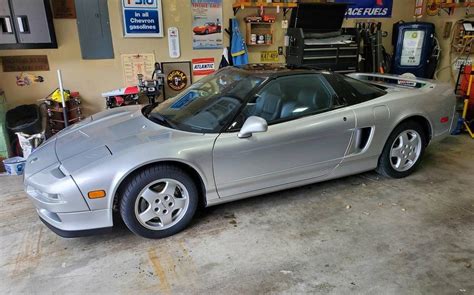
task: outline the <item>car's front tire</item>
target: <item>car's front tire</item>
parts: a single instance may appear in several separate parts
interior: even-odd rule
[[[143,237],[155,239],[167,237],[182,231],[189,223],[194,215],[198,204],[198,191],[192,178],[180,168],[170,165],[155,165],[141,170],[130,178],[125,184],[125,188],[121,196],[120,203],[120,213],[124,222],[132,232]]]
[[[424,153],[427,142],[427,135],[421,125],[415,121],[406,121],[396,127],[389,137],[385,145],[382,153],[379,159],[378,166],[376,170],[378,173],[391,178],[402,178],[411,174],[419,164]]]

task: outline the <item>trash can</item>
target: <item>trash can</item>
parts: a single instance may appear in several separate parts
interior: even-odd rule
[[[7,159],[3,160],[4,167],[8,175],[23,175],[25,165],[26,161],[24,158],[20,157],[14,157]]]
[[[9,131],[13,133],[20,132],[31,135],[43,132],[42,131],[42,123],[40,110],[38,106],[34,104],[29,105],[22,105],[10,110],[6,114],[6,124]]]

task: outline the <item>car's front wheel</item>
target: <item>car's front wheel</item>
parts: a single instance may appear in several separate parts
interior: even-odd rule
[[[192,178],[180,168],[168,165],[158,165],[145,168],[134,175],[127,182],[120,201],[120,213],[122,218],[129,229],[136,234],[148,238],[163,238],[179,232],[185,228],[191,220],[196,210],[198,202],[198,192],[195,184]]]
[[[427,143],[427,136],[421,125],[414,121],[408,121],[402,123],[396,127],[389,137],[385,145],[382,153],[379,159],[377,170],[382,175],[394,178],[401,178],[410,175],[416,168],[419,164]]]

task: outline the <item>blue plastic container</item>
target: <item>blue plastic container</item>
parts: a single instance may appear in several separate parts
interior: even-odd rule
[[[26,159],[25,159],[21,157],[14,157],[7,159],[3,160],[3,163],[6,171],[8,175],[23,175]]]

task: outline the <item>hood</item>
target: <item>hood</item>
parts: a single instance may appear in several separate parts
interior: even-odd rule
[[[39,147],[28,157],[25,169],[25,178],[54,165],[58,165],[64,161],[75,156],[79,156],[83,153],[87,151],[96,149],[100,147],[104,148],[113,141],[128,136],[133,133],[136,135],[139,132],[147,119],[142,115],[139,106],[134,106],[111,109],[94,115],[64,129],[49,139],[44,144]]]
[[[137,149],[141,145],[149,143],[158,144],[175,143],[181,141],[187,142],[191,136],[201,138],[204,134],[192,133],[171,129],[148,120],[141,112],[141,106],[127,106],[101,112],[65,129],[57,134],[30,155],[26,163],[25,176],[30,176],[48,167],[61,165],[59,169],[70,174],[77,169],[93,162],[119,153],[123,151]]]
[[[78,155],[87,151],[106,146],[112,151],[113,147],[116,151],[121,147],[128,147],[139,144],[146,140],[142,134],[152,130],[155,133],[169,133],[173,131],[150,121],[141,114],[141,106],[136,106],[132,106],[116,108],[98,113],[87,119],[87,120],[73,126],[69,129],[59,133],[56,139],[55,149],[58,160],[62,161]]]

